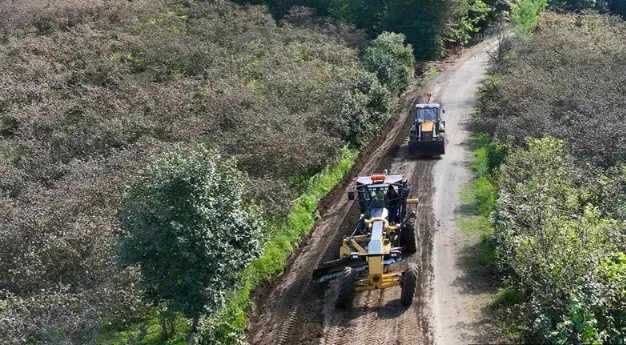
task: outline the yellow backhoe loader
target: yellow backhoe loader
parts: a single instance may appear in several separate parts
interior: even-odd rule
[[[445,132],[445,121],[442,121],[440,112],[445,114],[445,110],[440,110],[441,107],[439,103],[432,103],[431,94],[427,94],[415,105],[414,120],[410,131],[409,144],[409,153],[414,156],[437,156],[445,154],[445,147],[446,143]]]

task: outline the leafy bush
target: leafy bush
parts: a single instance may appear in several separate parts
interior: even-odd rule
[[[279,276],[284,270],[290,256],[297,247],[297,243],[313,228],[317,214],[317,206],[321,199],[339,183],[352,166],[358,154],[358,150],[344,148],[339,160],[321,173],[310,178],[308,191],[294,202],[284,223],[272,227],[271,238],[264,246],[262,256],[249,265],[244,274],[240,285],[226,306],[218,316],[202,318],[200,325],[198,343],[207,345],[218,344],[236,344],[245,342],[244,330],[247,324],[245,313],[251,302],[252,291],[262,282]]]
[[[492,173],[501,165],[506,161],[506,159],[510,152],[510,148],[508,144],[503,144],[497,141],[492,141],[487,147],[486,157],[487,161],[487,167],[489,172]]]
[[[606,344],[623,343],[626,327],[624,286],[615,279],[622,279],[621,258],[626,250],[624,214],[626,207],[626,176],[623,165],[625,148],[620,140],[611,137],[623,135],[624,98],[616,86],[624,83],[626,50],[623,39],[626,26],[614,18],[597,15],[560,15],[546,13],[535,33],[525,40],[513,43],[494,57],[495,64],[479,99],[480,111],[473,126],[476,130],[490,132],[495,140],[486,148],[485,157],[491,157],[491,175],[496,182],[497,201],[491,218],[495,240],[496,266],[506,288],[520,294],[519,298],[499,308],[507,315],[505,323],[510,323],[537,342],[560,344]],[[526,10],[516,9],[524,28],[532,28],[535,10],[529,4]],[[607,277],[607,271],[612,271],[612,278]],[[598,136],[586,135],[601,132]]]
[[[539,23],[540,15],[546,7],[548,3],[548,0],[522,0],[518,3],[510,5],[512,10],[511,17],[517,31],[524,35],[528,35],[533,32]]]
[[[626,113],[626,100],[620,88],[626,81],[626,25],[616,18],[598,15],[558,15],[549,13],[544,15],[540,29],[527,41],[519,44],[514,51],[515,56],[499,67],[497,77],[492,77],[493,85],[487,88],[480,102],[480,111],[475,129],[481,132],[490,132],[503,141],[512,138],[515,145],[524,144],[524,137],[540,137],[547,135],[564,140],[574,155],[587,159],[598,165],[608,168],[621,161],[626,161],[626,122],[622,121]]]
[[[464,44],[468,42],[474,34],[476,34],[482,30],[486,29],[486,24],[490,18],[490,14],[494,9],[486,3],[481,0],[471,0],[467,2],[467,9],[464,10],[464,15],[460,16],[456,25],[453,25],[446,38],[448,42]]]
[[[178,150],[167,153],[140,171],[128,187],[122,200],[120,220],[126,234],[117,240],[116,250],[121,267],[138,265],[141,273],[141,283],[146,300],[156,306],[166,304],[168,312],[179,312],[194,320],[193,333],[200,315],[217,313],[225,303],[225,296],[238,280],[239,275],[259,253],[263,224],[259,211],[244,200],[244,181],[237,169],[234,161],[222,158],[216,151],[200,146],[197,151],[189,153]]]
[[[352,23],[360,28],[368,29],[373,32],[377,29],[376,27],[380,25],[380,21],[386,10],[384,2],[373,0],[328,0],[328,13],[334,18],[340,19]]]
[[[413,79],[415,71],[414,67],[415,61],[411,45],[404,45],[405,36],[401,34],[387,32],[383,32],[365,48],[361,56],[361,60],[365,68],[369,71],[376,74],[381,83],[389,89],[395,97],[405,90]]]
[[[602,217],[599,208],[592,203],[594,190],[598,185],[607,183],[606,178],[597,172],[586,176],[573,157],[567,154],[562,141],[546,138],[541,140],[529,139],[527,148],[518,150],[510,155],[498,173],[499,197],[493,219],[497,247],[496,252],[498,268],[505,278],[505,284],[527,295],[528,301],[522,303],[525,317],[521,320],[544,342],[592,344],[599,343],[614,343],[625,336],[626,322],[622,309],[626,300],[620,285],[602,283],[606,280],[605,258],[625,250],[626,244],[623,234],[626,229],[626,224],[613,219]]]
[[[336,79],[329,84],[326,95],[326,103],[327,111],[324,121],[330,132],[336,134],[354,146],[358,147],[370,141],[389,117],[394,108],[395,99],[389,91],[380,83],[375,74],[358,70]]]

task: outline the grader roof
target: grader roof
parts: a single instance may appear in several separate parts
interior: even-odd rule
[[[438,103],[430,103],[428,104],[416,104],[415,107],[418,108],[422,109],[423,108],[440,108],[440,104]]]
[[[358,177],[357,180],[357,186],[369,185],[373,185],[380,186],[380,187],[387,186],[390,184],[396,184],[401,183],[403,179],[403,175],[386,175],[384,181],[382,182],[379,180],[374,181],[372,180],[372,176],[368,176]]]

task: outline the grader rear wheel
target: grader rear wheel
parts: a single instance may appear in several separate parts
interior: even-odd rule
[[[412,304],[417,286],[418,276],[418,268],[416,264],[410,263],[405,271],[403,275],[403,282],[401,292],[401,304],[406,306],[410,306]]]

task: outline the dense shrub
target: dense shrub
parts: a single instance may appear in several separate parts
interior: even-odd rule
[[[586,9],[605,9],[606,7],[607,1],[585,0],[550,0],[550,6],[553,8],[566,10],[571,11],[580,11]]]
[[[225,305],[225,297],[244,269],[259,254],[263,225],[259,211],[244,199],[244,181],[233,160],[224,159],[214,151],[201,146],[196,151],[186,152],[179,150],[169,152],[141,170],[126,190],[121,205],[121,224],[126,233],[117,242],[116,251],[122,267],[139,265],[144,296],[153,306],[166,305],[168,312],[179,312],[194,320],[193,333],[201,314],[213,315]]]
[[[489,148],[498,198],[491,218],[496,242],[496,265],[506,291],[512,291],[518,298],[501,308],[516,328],[536,342],[559,344],[621,344],[626,336],[625,292],[623,284],[623,254],[626,250],[625,232],[626,178],[623,165],[626,149],[621,138],[626,133],[623,83],[626,72],[626,25],[616,18],[594,14],[578,15],[561,15],[545,13],[535,33],[524,40],[506,40],[506,48],[493,54],[494,67],[485,83],[479,103],[480,109],[473,128],[492,134],[496,140]]]
[[[599,11],[602,13],[610,12],[617,15],[621,15],[623,18],[626,14],[626,3],[622,0],[550,0],[550,5],[553,9],[563,11],[577,11],[594,10]]]
[[[517,3],[511,5],[511,18],[517,31],[524,35],[528,35],[534,31],[539,23],[540,15],[546,7],[548,3],[548,0],[522,0]]]
[[[419,1],[405,2],[407,1],[389,1],[386,13],[381,19],[381,25],[386,31],[401,32],[407,36],[407,41],[414,47],[414,51],[416,58],[421,60],[430,59],[436,59],[442,56],[444,47],[445,25],[448,21],[447,14],[452,12],[450,6],[453,2]]]
[[[391,114],[395,104],[395,99],[389,91],[380,83],[375,74],[357,70],[333,81],[329,85],[326,98],[328,111],[323,121],[331,133],[335,133],[354,146],[358,147],[372,139]]]
[[[492,78],[480,102],[481,110],[476,122],[476,130],[489,132],[500,138],[512,137],[517,144],[523,143],[525,137],[540,137],[548,135],[564,140],[574,155],[585,158],[604,167],[610,167],[625,159],[626,147],[626,98],[622,87],[626,80],[626,24],[615,18],[596,15],[564,15],[546,14],[539,29],[531,39],[518,45],[512,57],[498,67],[498,74]]]
[[[573,157],[566,153],[562,141],[547,138],[539,140],[528,140],[526,149],[520,149],[510,155],[497,173],[499,196],[492,219],[495,231],[497,264],[506,284],[527,295],[526,301],[516,306],[518,321],[529,329],[544,342],[563,344],[616,344],[626,336],[626,316],[623,311],[626,304],[623,282],[623,255],[626,245],[624,235],[626,223],[603,217],[601,211],[593,202],[593,195],[598,186],[617,183],[596,171],[586,174]]]
[[[414,77],[415,70],[414,66],[415,62],[412,46],[404,44],[405,36],[401,34],[387,32],[383,32],[365,48],[361,56],[364,67],[369,71],[376,74],[380,82],[390,90],[395,97],[407,88]]]
[[[447,35],[446,40],[453,44],[463,44],[468,42],[475,35],[482,31],[486,30],[490,22],[493,22],[499,20],[498,14],[494,13],[496,8],[493,6],[489,5],[481,0],[471,0],[466,2],[462,2],[463,9],[455,25],[451,26],[450,31]]]
[[[281,217],[304,188],[300,182],[337,157],[345,139],[328,132],[320,120],[339,105],[326,97],[329,81],[360,69],[357,50],[352,47],[362,42],[362,35],[346,25],[328,24],[297,13],[276,24],[261,6],[241,7],[226,3],[174,0],[156,2],[115,0],[63,1],[26,0],[0,3],[0,208],[0,272],[0,337],[4,344],[86,344],[104,328],[115,330],[145,316],[134,270],[117,273],[110,246],[121,233],[115,215],[122,194],[124,181],[153,157],[177,142],[184,146],[208,141],[226,155],[239,158],[239,169],[249,172],[249,194],[274,217]]]
[[[496,169],[506,161],[506,159],[510,152],[510,146],[506,144],[501,143],[498,141],[493,141],[487,146],[486,159],[486,165],[489,173],[493,173]]]

